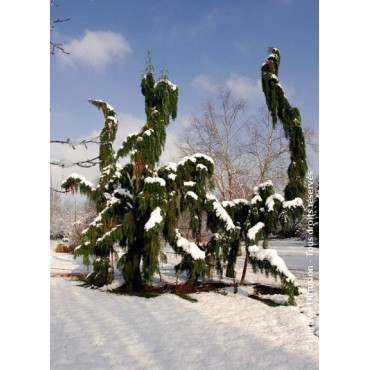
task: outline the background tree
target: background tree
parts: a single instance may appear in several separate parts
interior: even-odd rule
[[[61,207],[62,203],[61,194],[57,192],[50,190],[50,238],[53,239],[62,238],[64,235],[63,229],[60,221],[62,220],[61,215]],[[52,176],[50,178],[50,189],[54,188]]]
[[[245,198],[252,195],[254,187],[267,180],[271,180],[279,191],[283,191],[288,182],[287,169],[289,165],[290,153],[289,142],[282,127],[273,125],[271,115],[265,107],[261,107],[257,115],[247,116],[246,99],[235,98],[231,89],[219,89],[215,99],[210,97],[200,106],[197,113],[192,115],[190,125],[185,128],[180,135],[181,141],[176,144],[181,155],[191,155],[198,152],[205,153],[215,160],[215,172],[214,177],[217,193],[222,200],[229,200],[233,198]],[[307,143],[313,150],[317,152],[317,133],[308,126],[304,126],[304,133]]]
[[[245,128],[246,130],[243,114],[246,108],[246,101],[243,99],[236,99],[232,94],[231,89],[220,89],[217,94],[217,104],[210,98],[206,100],[199,109],[201,113],[198,115],[193,114],[190,126],[184,129],[181,136],[182,140],[177,146],[181,154],[186,155],[190,155],[198,152],[202,152],[213,158],[215,162],[215,170],[214,179],[216,188],[222,200],[228,200],[236,197],[245,197],[248,191],[246,187],[245,180],[248,175],[248,165],[244,148]]]

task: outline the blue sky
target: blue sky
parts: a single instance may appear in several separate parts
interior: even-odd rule
[[[58,0],[59,7],[51,7],[51,19],[71,17],[69,22],[59,24],[51,34],[51,40],[65,42],[70,55],[55,54],[50,57],[51,85],[51,139],[64,139],[68,136],[87,137],[100,130],[103,123],[101,113],[88,103],[87,99],[92,97],[105,100],[115,107],[126,133],[135,131],[145,117],[143,98],[140,91],[141,72],[145,69],[146,50],[151,49],[157,78],[164,65],[168,66],[170,80],[180,86],[178,119],[168,127],[173,139],[180,130],[190,113],[196,111],[202,98],[209,96],[220,85],[231,87],[236,94],[247,99],[250,113],[264,103],[260,82],[260,68],[267,56],[267,47],[272,46],[279,47],[282,57],[279,72],[279,78],[291,103],[300,109],[303,122],[318,130],[319,122],[319,32],[318,1],[308,0],[221,1],[171,0],[116,1],[112,0],[94,1]],[[67,155],[66,151],[52,147],[51,156]]]

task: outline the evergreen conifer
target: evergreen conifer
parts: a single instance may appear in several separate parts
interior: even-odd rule
[[[299,197],[303,199],[306,193],[305,179],[307,168],[305,142],[304,134],[301,125],[301,117],[298,109],[291,106],[278,79],[278,71],[280,63],[280,51],[272,46],[269,50],[269,55],[267,59],[262,65],[261,71],[262,75],[262,87],[266,100],[267,106],[271,114],[274,127],[279,119],[283,126],[287,138],[289,138],[291,161],[288,171],[289,181],[285,189],[285,197],[289,200]]]
[[[159,262],[164,256],[162,251],[163,241],[171,246],[182,257],[180,263],[175,267],[178,273],[186,271],[190,280],[211,276],[214,271],[235,279],[235,267],[240,241],[245,240],[247,256],[253,267],[281,278],[284,288],[290,297],[289,303],[293,304],[297,288],[294,282],[294,277],[274,250],[261,251],[256,245],[261,238],[276,229],[278,224],[285,228],[289,227],[291,219],[303,213],[302,200],[297,197],[287,202],[282,195],[276,194],[270,181],[255,187],[252,200],[237,199],[220,203],[209,191],[213,187],[212,180],[214,163],[211,157],[199,153],[185,157],[177,163],[171,162],[158,168],[158,163],[166,141],[166,126],[177,116],[178,86],[169,81],[167,69],[163,71],[161,78],[157,82],[149,53],[147,67],[141,81],[141,90],[145,100],[146,123],[138,133],[128,135],[116,153],[113,148],[118,122],[114,109],[104,101],[90,99],[91,103],[103,111],[105,123],[100,136],[100,168],[101,174],[98,185],[94,186],[80,175],[72,174],[61,186],[66,189],[78,190],[94,201],[99,214],[83,233],[83,242],[75,250],[75,255],[83,255],[86,263],[93,257],[93,270],[86,279],[88,284],[99,286],[111,283],[113,276],[113,261],[114,246],[116,242],[125,250],[118,263],[124,278],[126,291],[140,291],[146,283],[151,283],[155,272],[159,270]],[[189,226],[193,240],[186,239],[177,228],[179,216],[185,211],[189,213]],[[213,233],[208,242],[201,243],[200,237],[203,217],[207,218],[207,228]],[[120,159],[128,156],[130,160],[124,167],[120,163]],[[292,158],[296,158],[295,147],[292,143]],[[295,191],[287,190],[286,194],[293,195],[300,186]]]

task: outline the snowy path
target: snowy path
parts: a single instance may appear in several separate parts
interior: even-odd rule
[[[150,299],[115,295],[77,286],[78,282],[60,278],[51,278],[51,369],[179,369],[318,369],[318,338],[315,337],[312,351],[308,351],[306,338],[307,320],[296,307],[270,307],[242,295],[207,293],[191,295],[198,299],[198,303],[192,303],[170,294]]]

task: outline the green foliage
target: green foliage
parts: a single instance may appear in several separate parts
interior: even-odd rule
[[[276,229],[280,223],[287,226],[292,217],[298,217],[301,210],[298,201],[287,205],[281,196],[276,194],[270,181],[255,188],[253,200],[238,199],[221,203],[208,191],[213,188],[214,161],[209,157],[198,153],[184,158],[178,162],[156,167],[165,144],[167,125],[177,117],[178,87],[170,82],[166,73],[156,82],[153,65],[148,53],[148,65],[141,81],[141,89],[145,103],[146,122],[139,132],[128,136],[116,153],[113,146],[118,126],[115,110],[108,104],[100,100],[89,100],[92,104],[102,110],[105,121],[100,137],[100,176],[98,186],[94,186],[81,176],[73,174],[62,184],[65,189],[79,190],[95,203],[98,215],[82,233],[81,245],[75,249],[75,255],[82,255],[87,264],[93,256],[93,271],[86,279],[87,283],[98,286],[110,283],[114,277],[110,257],[114,252],[114,244],[118,244],[124,252],[117,264],[123,275],[125,282],[124,289],[129,292],[142,290],[144,283],[151,283],[164,255],[162,248],[163,238],[181,257],[181,261],[175,268],[177,273],[186,272],[189,279],[210,277],[215,271],[222,275],[225,270],[227,277],[235,278],[235,267],[240,242],[244,240],[247,246],[257,243],[263,237]],[[184,238],[177,229],[178,219],[184,211],[190,215],[189,226],[194,242]],[[270,91],[271,112],[281,119],[279,115],[298,115],[296,110],[281,113],[275,91]],[[202,221],[206,216],[207,227],[213,234],[209,241],[200,243]],[[277,276],[274,266],[268,266],[265,262],[257,262],[268,273]],[[293,147],[302,149],[300,143],[293,143],[294,139],[302,140],[297,131],[291,141]],[[302,174],[302,166],[296,169],[293,165],[290,173],[295,176]],[[129,156],[130,162],[124,166],[120,165],[119,158]],[[281,277],[285,290],[290,294],[293,288]],[[288,125],[290,132],[295,130]]]
[[[252,266],[253,270],[255,273],[259,272],[264,273],[267,278],[271,276],[275,278],[275,280],[279,277],[282,283],[283,292],[289,296],[288,303],[290,305],[295,305],[295,301],[294,296],[298,294],[298,288],[295,283],[287,280],[286,276],[282,273],[273,265],[267,260],[260,260],[256,258],[250,257],[249,261]]]
[[[298,109],[291,106],[278,79],[278,70],[280,62],[280,51],[276,48],[270,48],[268,58],[263,64],[261,69],[262,75],[262,88],[266,99],[266,103],[271,114],[274,128],[279,118],[283,126],[287,138],[289,138],[289,145],[291,157],[291,162],[288,171],[289,181],[285,189],[285,197],[290,200],[297,197],[304,198],[306,193],[305,180],[307,169],[305,142],[303,131],[301,125],[301,117]]]
[[[188,295],[184,293],[176,293],[177,296],[192,303],[198,302],[198,300],[194,298],[193,298]]]
[[[113,270],[110,266],[109,258],[105,258],[97,257],[94,262],[93,267],[94,265],[94,271],[87,276],[85,280],[87,284],[92,285],[99,287],[101,287],[104,285],[112,283],[112,282],[114,278]]]
[[[282,305],[280,304],[279,304],[269,299],[262,298],[254,295],[251,295],[247,297],[260,301],[268,306],[273,307],[277,307]]]

